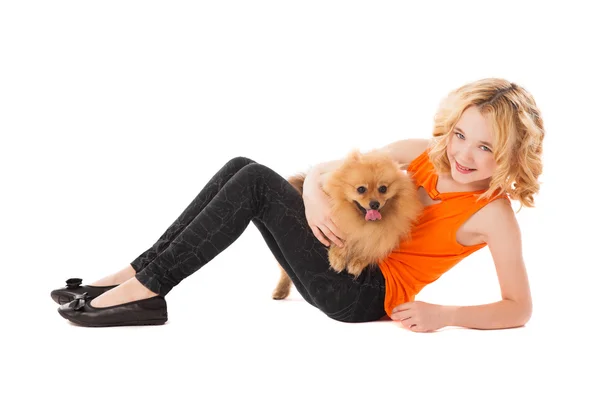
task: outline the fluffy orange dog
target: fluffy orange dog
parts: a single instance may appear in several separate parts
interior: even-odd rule
[[[422,211],[422,206],[417,194],[417,189],[410,177],[403,172],[400,165],[378,149],[362,154],[357,150],[352,150],[341,166],[335,170],[323,185],[324,192],[328,194],[332,208],[332,220],[345,235],[345,245],[342,249],[331,242],[328,252],[330,267],[339,273],[345,269],[357,278],[369,264],[377,263],[398,246],[401,241],[409,236],[414,223]],[[279,265],[281,276],[273,295],[274,300],[288,297],[292,283],[284,269]],[[305,174],[291,176],[288,181],[302,194]]]

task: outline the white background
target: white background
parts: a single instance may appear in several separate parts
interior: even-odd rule
[[[554,394],[578,399],[597,398],[598,326],[598,191],[597,177],[599,65],[597,20],[588,2],[431,2],[281,1],[158,2],[154,1],[5,1],[0,4],[0,117],[2,184],[2,367],[1,398],[246,398],[421,398],[529,398]],[[282,303],[269,299],[279,274],[275,261],[253,224],[232,246],[168,294],[169,322],[162,327],[80,328],[61,318],[48,294],[72,276],[90,282],[122,268],[153,244],[210,178],[230,158],[242,155],[263,163],[284,176],[345,155],[354,146],[367,151],[406,137],[430,137],[434,112],[442,98],[453,88],[483,77],[501,77],[521,85],[534,95],[546,126],[542,188],[535,207],[518,213],[534,303],[534,315],[525,328],[487,331],[451,327],[429,334],[410,332],[391,320],[366,324],[344,324],[327,318],[295,293]],[[417,300],[448,305],[475,305],[501,300],[490,252],[485,247],[419,293]]]

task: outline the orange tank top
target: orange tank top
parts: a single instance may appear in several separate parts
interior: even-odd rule
[[[426,207],[413,227],[410,238],[400,242],[399,247],[378,264],[386,281],[385,312],[391,316],[393,308],[402,303],[414,301],[415,296],[428,284],[433,282],[464,258],[487,245],[486,243],[470,246],[463,246],[456,241],[457,230],[476,212],[491,201],[497,199],[497,195],[477,202],[477,197],[486,191],[456,192],[440,193],[436,190],[438,177],[434,167],[429,158],[429,150],[425,150],[408,165],[407,170],[417,187],[422,186],[432,199],[442,201]],[[500,197],[509,198],[505,194]]]

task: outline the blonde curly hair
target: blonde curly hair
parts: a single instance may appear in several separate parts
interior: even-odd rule
[[[533,196],[539,192],[540,185],[538,179],[542,172],[542,142],[545,134],[543,120],[532,95],[521,87],[504,79],[494,78],[485,78],[464,85],[452,91],[442,101],[434,117],[433,142],[429,152],[429,157],[438,173],[450,173],[450,165],[446,151],[448,142],[456,124],[463,113],[469,106],[476,106],[479,112],[490,121],[493,135],[493,155],[498,166],[490,179],[490,188],[479,196],[478,200],[496,195],[508,194],[509,198],[520,202],[522,207],[534,207]]]

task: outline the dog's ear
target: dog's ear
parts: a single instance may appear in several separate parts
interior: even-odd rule
[[[361,154],[359,149],[358,149],[355,148],[351,150],[348,155],[347,158],[352,161],[359,161],[361,157]]]

